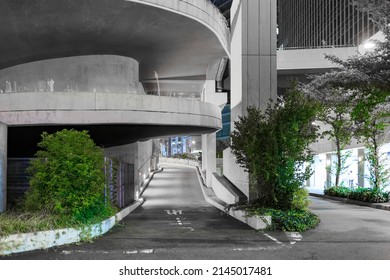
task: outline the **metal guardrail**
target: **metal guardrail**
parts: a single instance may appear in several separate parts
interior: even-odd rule
[[[359,46],[355,45],[323,45],[319,46],[311,46],[293,47],[280,47],[276,49],[281,51],[285,50],[299,50],[316,49],[325,49],[342,48],[356,48]]]

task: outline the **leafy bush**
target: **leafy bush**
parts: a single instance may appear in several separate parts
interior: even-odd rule
[[[332,187],[324,189],[324,194],[337,197],[347,198],[360,201],[372,203],[381,203],[389,201],[389,192],[382,191],[375,188],[367,188],[359,187],[355,189],[344,187]]]
[[[27,192],[23,202],[23,206],[26,211],[33,212],[43,212],[58,216],[62,219],[67,220],[84,223],[88,223],[97,216],[106,217],[114,213],[114,209],[104,195],[105,190],[104,159],[102,148],[97,147],[86,131],[65,130],[67,129],[52,134],[42,133],[42,141],[37,145],[42,149],[36,153],[37,160],[32,161],[28,171],[32,176],[30,180],[30,188]]]
[[[306,210],[310,203],[309,199],[308,198],[308,193],[307,189],[303,188],[299,188],[294,194],[293,196],[292,205],[292,209],[299,210]]]
[[[341,187],[343,186],[338,187],[332,186],[334,187],[325,188],[324,193],[326,195],[339,197],[346,198],[348,197],[351,191],[351,189],[347,187]]]
[[[272,220],[272,225],[270,229],[274,230],[293,231],[303,232],[316,227],[320,222],[320,220],[318,216],[311,212],[306,210],[285,210],[287,211],[265,208],[258,208],[249,206],[246,210],[252,215],[266,215],[271,216]]]
[[[183,159],[192,160],[197,160],[195,156],[191,154],[187,153],[182,153],[184,154],[176,154],[171,157],[174,158]]]
[[[364,188],[360,187],[351,191],[348,197],[348,198],[365,202],[376,203],[388,202],[389,200],[389,192],[384,192],[374,188]]]
[[[282,104],[274,104],[270,103],[265,113],[254,107],[247,108],[247,115],[241,116],[235,124],[236,128],[231,135],[232,142],[231,147],[233,154],[237,157],[237,162],[248,171],[250,178],[250,186],[257,194],[256,199],[260,201],[262,207],[272,208],[285,210],[292,209],[294,195],[298,192],[304,182],[311,176],[312,172],[306,164],[312,161],[313,154],[309,147],[311,143],[315,142],[318,136],[318,127],[312,123],[320,109],[319,104],[308,98],[294,87],[288,92]]]

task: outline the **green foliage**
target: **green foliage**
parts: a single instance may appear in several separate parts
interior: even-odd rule
[[[196,160],[196,157],[193,155],[188,153],[185,153],[181,154],[176,154],[171,157],[174,158],[183,159],[192,160]]]
[[[332,126],[332,131],[329,135],[335,142],[338,156],[340,156],[344,146],[350,142],[352,136],[362,142],[368,150],[367,160],[371,163],[370,177],[374,187],[379,189],[384,187],[384,183],[388,179],[387,174],[383,173],[383,163],[380,159],[379,149],[385,140],[385,131],[390,122],[390,28],[387,24],[389,19],[385,19],[386,24],[382,26],[385,37],[383,42],[376,42],[376,48],[361,55],[353,56],[344,61],[334,56],[327,56],[331,61],[340,66],[339,70],[316,76],[308,86],[303,86],[308,93],[324,100],[323,104],[328,104],[331,113],[326,113],[326,118],[321,119]],[[367,0],[359,0],[361,7],[367,9],[371,9],[372,14],[377,16],[378,22],[382,21],[378,15],[390,13],[390,4],[384,5],[382,10],[377,8],[382,4]],[[342,158],[338,158],[338,165],[336,169],[336,185],[338,185],[342,167],[340,163]]]
[[[348,198],[349,195],[351,191],[351,189],[347,187],[338,186],[340,187],[334,186],[333,187],[325,188],[324,193],[326,195],[340,197],[344,198]]]
[[[217,158],[223,158],[223,151],[229,147],[230,146],[228,141],[226,140],[217,140],[216,143],[216,150]]]
[[[271,216],[272,222],[271,230],[295,231],[299,232],[303,232],[316,227],[320,222],[320,218],[316,215],[306,210],[281,210],[265,208],[260,208],[248,206],[247,211],[252,215],[267,216]]]
[[[0,214],[0,236],[6,236],[11,234],[20,233],[25,233],[37,231],[51,230],[59,227],[59,223],[57,217],[45,214],[39,213],[27,213],[11,212],[8,212]]]
[[[344,187],[332,187],[324,189],[324,194],[337,197],[347,198],[360,201],[372,203],[381,203],[389,201],[389,192],[379,190],[375,188],[365,188],[359,187],[355,189]]]
[[[306,188],[302,187],[295,191],[293,195],[292,205],[292,209],[299,210],[307,210],[308,206],[309,206],[310,202],[308,198],[308,192]]]
[[[114,213],[109,200],[105,198],[104,158],[102,149],[97,147],[86,131],[65,130],[67,129],[52,134],[42,133],[42,140],[38,145],[40,149],[36,154],[37,160],[32,161],[28,171],[32,176],[30,182],[30,188],[26,194],[23,204],[25,210],[33,212],[46,212],[64,219],[79,222],[87,223],[99,216],[108,216]]]
[[[358,200],[360,201],[374,203],[379,203],[388,202],[389,200],[389,192],[386,192],[378,190],[374,188],[364,188],[360,187],[351,191],[348,197],[350,199]]]
[[[278,209],[291,209],[294,195],[311,175],[310,167],[304,168],[305,163],[311,162],[313,156],[308,146],[316,140],[318,127],[312,124],[319,110],[318,104],[293,87],[288,93],[282,105],[269,105],[265,113],[254,107],[247,108],[247,116],[242,116],[235,124],[236,130],[231,134],[232,142],[231,147],[238,163],[250,173],[250,186],[257,194],[257,202],[264,207],[270,207]]]

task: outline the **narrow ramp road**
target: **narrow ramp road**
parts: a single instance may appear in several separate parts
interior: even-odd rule
[[[294,259],[363,260],[379,259],[390,260],[390,212],[312,197],[311,210],[320,216],[321,222],[317,228],[301,234],[278,232],[257,232],[246,225],[226,215],[206,202],[201,191],[195,169],[187,167],[167,166],[162,173],[156,173],[143,195],[145,203],[124,219],[121,224],[115,227],[108,233],[90,243],[83,243],[79,245],[69,245],[47,250],[40,250],[7,256],[0,259],[169,259],[278,259],[283,260]]]
[[[266,234],[260,233],[220,211],[206,202],[200,188],[198,179],[195,169],[188,167],[167,166],[162,173],[156,173],[143,195],[146,202],[124,219],[121,224],[102,237],[95,240],[91,243],[85,243],[78,245],[69,245],[47,250],[42,250],[18,254],[8,257],[10,259],[268,259],[270,252],[289,248],[289,239],[283,232]]]

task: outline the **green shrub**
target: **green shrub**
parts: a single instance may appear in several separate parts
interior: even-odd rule
[[[320,222],[319,217],[313,213],[307,210],[286,210],[286,211],[274,209],[264,208],[256,208],[256,206],[250,206],[246,208],[246,209],[250,215],[264,215],[271,216],[272,220],[272,225],[269,229],[273,230],[294,231],[303,232],[316,227]]]
[[[42,149],[36,153],[37,160],[32,161],[28,171],[32,176],[30,180],[30,188],[26,194],[23,204],[25,210],[31,212],[44,212],[60,217],[61,219],[84,223],[88,223],[97,216],[106,217],[114,213],[114,210],[109,201],[106,200],[104,194],[105,190],[104,157],[102,149],[95,145],[95,144],[86,131],[65,130],[67,129],[52,134],[42,133],[42,141],[37,145]]]
[[[389,192],[382,191],[376,188],[367,188],[359,187],[355,189],[344,187],[331,187],[324,190],[324,194],[337,197],[347,198],[360,201],[372,203],[381,203],[389,201]]]
[[[316,227],[319,224],[320,220],[318,216],[308,211],[304,210],[290,210],[286,211],[278,210],[272,210],[268,213],[271,215],[273,224],[276,229],[287,231],[294,231],[303,232]]]
[[[365,202],[374,203],[379,203],[388,202],[389,200],[389,192],[384,192],[374,188],[364,188],[360,187],[351,191],[348,197],[348,198]]]
[[[292,209],[299,210],[306,210],[310,203],[309,199],[308,198],[308,193],[307,189],[303,188],[299,188],[293,195],[292,205]]]
[[[348,197],[351,191],[351,189],[347,187],[341,187],[343,186],[338,187],[334,186],[333,187],[325,188],[324,193],[326,195],[339,197],[346,198]]]
[[[174,158],[183,159],[192,160],[196,160],[196,157],[193,155],[188,153],[185,153],[181,154],[176,154],[171,157]]]
[[[236,157],[236,162],[250,174],[250,187],[257,196],[256,199],[260,202],[262,207],[286,210],[292,209],[294,196],[299,190],[305,181],[311,177],[312,171],[308,165],[313,160],[313,153],[310,149],[310,145],[318,139],[318,126],[312,124],[320,110],[319,104],[306,96],[294,85],[284,97],[283,102],[279,104],[270,102],[265,112],[255,107],[248,107],[246,116],[240,116],[238,121],[234,122],[235,128],[231,135],[232,142],[231,147],[232,152]]]

